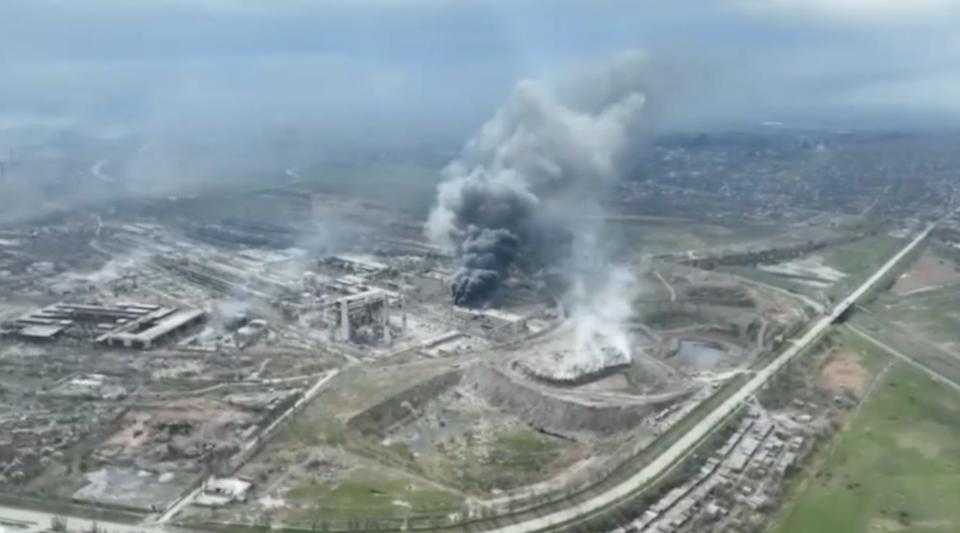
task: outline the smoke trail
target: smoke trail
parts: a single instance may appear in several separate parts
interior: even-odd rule
[[[446,181],[439,186],[437,201],[424,230],[431,240],[456,252],[460,265],[452,284],[453,298],[458,305],[477,306],[485,304],[508,275],[511,265],[519,257],[533,264],[555,264],[566,260],[576,229],[576,212],[570,213],[570,207],[590,202],[600,188],[616,176],[617,164],[628,147],[646,104],[645,59],[638,53],[625,54],[553,90],[536,80],[519,81],[508,101],[464,148],[462,155],[445,169]]]

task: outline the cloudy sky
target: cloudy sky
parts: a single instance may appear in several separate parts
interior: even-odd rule
[[[0,5],[0,128],[27,122],[87,124],[118,135],[128,131],[228,131],[308,128],[352,139],[395,138],[443,139],[464,137],[489,115],[519,77],[554,77],[625,50],[644,49],[659,90],[656,101],[663,128],[714,128],[773,120],[806,126],[852,127],[950,125],[960,119],[960,0],[232,0],[3,0]]]

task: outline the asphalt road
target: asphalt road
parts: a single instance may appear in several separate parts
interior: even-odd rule
[[[792,346],[761,370],[739,390],[706,416],[702,421],[692,428],[658,457],[632,476],[609,490],[581,503],[573,503],[565,509],[520,523],[493,530],[504,533],[523,533],[539,531],[566,523],[602,510],[645,486],[666,472],[669,467],[688,453],[719,424],[762,388],[772,376],[806,349],[845,312],[869,291],[930,234],[935,227],[935,223],[930,225],[846,298],[837,304],[830,313],[821,317],[799,338],[792,341]]]

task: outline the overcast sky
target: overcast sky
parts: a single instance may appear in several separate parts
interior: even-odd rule
[[[655,100],[663,128],[708,128],[775,120],[805,126],[856,127],[951,124],[960,119],[960,0],[312,0],[61,0],[2,0],[0,8],[0,128],[29,121],[88,124],[117,135],[128,131],[213,131],[309,129],[354,139],[393,138],[454,139],[468,134],[500,103],[518,78],[557,76],[623,50],[638,49],[648,52],[660,92]]]

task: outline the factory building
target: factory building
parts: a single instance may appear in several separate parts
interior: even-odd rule
[[[60,302],[29,313],[16,319],[11,326],[13,334],[26,340],[53,340],[63,337],[92,340],[110,346],[144,349],[150,349],[165,339],[202,321],[205,315],[202,310],[190,309],[179,310],[154,304],[138,303],[93,304]]]
[[[98,338],[96,342],[112,346],[120,346],[128,348],[151,349],[160,341],[201,322],[205,316],[204,310],[175,310],[165,308],[161,311],[139,320],[125,325]]]

